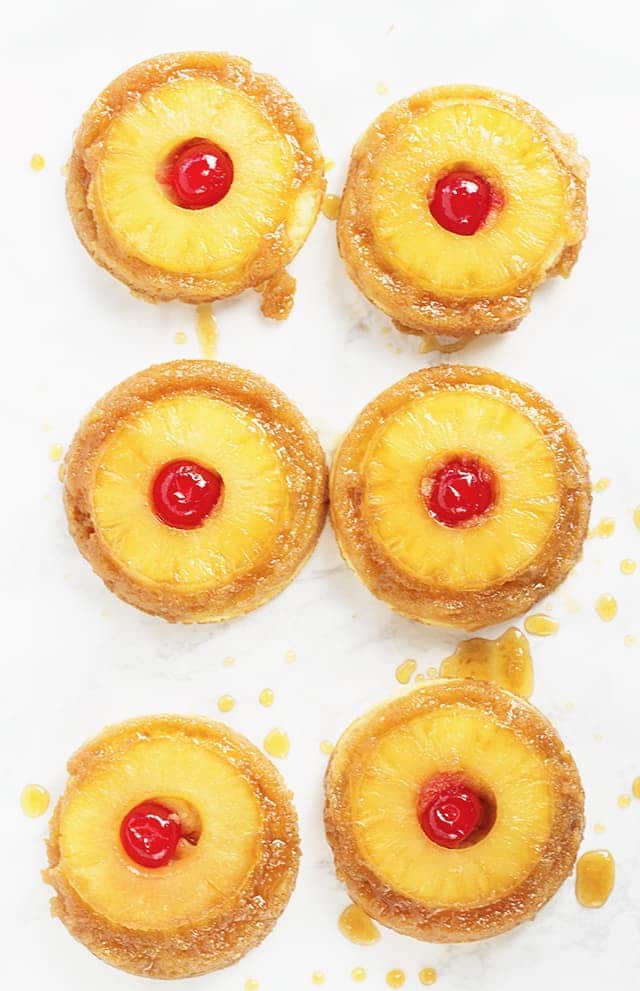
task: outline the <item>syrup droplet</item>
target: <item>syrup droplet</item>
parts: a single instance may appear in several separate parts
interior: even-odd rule
[[[265,751],[271,756],[278,758],[284,758],[290,753],[290,742],[286,733],[281,728],[275,728],[266,735],[263,743]]]
[[[630,795],[625,793],[626,794],[621,794],[618,798],[617,802],[618,806],[622,809],[626,809],[630,807],[632,799]]]
[[[594,492],[603,492],[609,487],[611,483],[611,478],[603,477],[596,481],[592,487]]]
[[[427,668],[427,676],[430,680],[438,677],[439,673],[437,668],[431,666]]]
[[[218,334],[218,328],[213,313],[211,303],[197,305],[196,312],[196,326],[202,357],[206,359],[211,360],[215,358],[216,349]]]
[[[432,476],[429,472],[421,481],[421,495],[432,517],[442,524],[452,527],[471,522],[484,515],[495,504],[495,479],[492,471],[486,466],[471,458],[456,457],[443,464]]]
[[[596,611],[600,618],[605,622],[609,622],[613,620],[617,613],[617,603],[615,598],[609,594],[603,594],[598,597],[595,605]]]
[[[386,94],[388,91],[388,86],[384,82],[380,81],[376,84],[376,93],[381,96]]]
[[[398,682],[403,685],[408,684],[416,670],[417,664],[414,659],[407,659],[396,667],[395,675]]]
[[[30,165],[31,169],[37,172],[42,171],[45,167],[45,160],[43,156],[38,153],[34,153],[30,160]]]
[[[608,538],[612,536],[615,530],[615,518],[607,517],[601,520],[597,525],[589,530],[588,534],[588,538],[598,537],[601,538]]]
[[[594,830],[597,834],[601,834],[605,831],[606,827],[601,823],[596,823],[594,826]]]
[[[176,344],[181,346],[185,344],[187,340],[187,334],[183,331],[177,331],[174,336],[174,340]]]
[[[42,786],[35,784],[28,784],[23,788],[20,799],[21,807],[24,814],[31,818],[35,818],[44,815],[49,807],[50,801],[50,796],[48,791]]]
[[[473,678],[486,681],[491,681],[516,694],[529,698],[533,691],[533,668],[530,649],[526,636],[514,626],[494,640],[477,637],[462,641],[453,655],[443,660],[440,669],[440,676],[450,678]]]
[[[312,973],[311,978],[313,984],[319,986],[324,984],[326,978],[324,972],[318,970]]]
[[[348,940],[358,945],[370,945],[377,942],[380,938],[380,931],[369,916],[357,904],[351,904],[345,908],[339,916],[338,925],[340,931]]]
[[[437,979],[437,971],[431,967],[426,967],[421,969],[418,976],[421,984],[425,986],[433,985]]]
[[[624,645],[627,647],[631,647],[635,644],[636,640],[635,636],[631,634],[627,634],[624,638]]]
[[[363,967],[358,967],[354,968],[351,972],[351,977],[354,982],[363,982],[366,978],[366,971]]]
[[[405,982],[405,973],[400,969],[391,969],[386,976],[386,982],[389,987],[395,989],[401,988]]]
[[[637,528],[640,529],[640,506],[638,506],[635,510],[633,516],[634,522]]]
[[[338,216],[340,208],[340,197],[333,194],[326,194],[323,199],[321,209],[324,216],[331,221],[335,221]]]
[[[640,799],[640,776],[635,778],[632,784],[632,793],[635,799]]]
[[[223,665],[225,668],[229,668],[233,666],[235,663],[235,658],[232,656],[226,656],[223,660]]]
[[[286,663],[294,663],[297,659],[297,655],[296,650],[290,649],[285,652],[284,658]]]
[[[328,172],[335,167],[335,161],[330,159],[325,159],[324,162],[324,172],[326,173]]]
[[[62,457],[63,453],[63,449],[62,445],[58,444],[54,444],[50,446],[48,454],[49,458],[52,462],[58,462]]]
[[[273,704],[275,697],[273,690],[266,688],[260,692],[258,698],[260,704],[265,707],[269,707]]]
[[[160,181],[168,186],[171,197],[177,205],[185,209],[197,210],[213,206],[222,200],[227,194],[233,182],[234,172],[233,163],[227,152],[212,142],[202,139],[194,139],[181,146],[174,154],[161,172]]]
[[[149,801],[140,804],[132,809],[123,819],[120,828],[120,840],[127,855],[139,865],[148,868],[157,868],[167,865],[173,858],[182,833],[179,821],[173,817],[169,809],[157,802]]]
[[[258,991],[259,987],[259,981],[251,978],[246,980],[244,985],[245,991]]]
[[[65,473],[65,466],[63,462],[61,462],[58,467],[57,476],[59,481],[62,482],[64,481]]]
[[[637,567],[637,563],[634,559],[626,558],[621,561],[620,566],[620,570],[622,574],[627,576],[632,575],[636,571]]]
[[[451,233],[467,236],[475,234],[485,223],[493,207],[499,206],[499,198],[488,181],[482,176],[472,172],[463,170],[454,170],[439,179],[436,183],[429,201],[429,208],[433,217],[440,226]]]
[[[323,740],[320,744],[320,750],[323,754],[328,755],[332,753],[333,747],[333,743],[328,740]]]
[[[577,899],[582,906],[588,908],[598,908],[604,905],[612,892],[615,880],[615,861],[610,852],[603,850],[585,852],[577,861],[575,889]]]
[[[217,702],[217,706],[220,712],[224,713],[228,713],[234,708],[235,704],[235,699],[230,695],[223,695],[219,697]]]
[[[526,618],[524,622],[525,630],[532,635],[543,636],[549,636],[556,633],[559,625],[557,621],[546,615],[542,614],[535,614]]]
[[[158,472],[152,485],[151,498],[156,516],[165,524],[176,529],[193,529],[201,526],[222,501],[224,487],[222,477],[214,470],[208,469],[194,461],[180,459],[172,461],[164,465]]]

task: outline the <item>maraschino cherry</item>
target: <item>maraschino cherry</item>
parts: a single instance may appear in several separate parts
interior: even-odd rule
[[[204,139],[199,139],[186,144],[172,157],[165,172],[164,181],[169,185],[173,200],[182,208],[196,210],[215,205],[226,196],[232,184],[234,175],[233,161],[228,153],[212,142]]]
[[[177,846],[182,834],[180,824],[171,814],[169,809],[159,803],[150,801],[141,803],[130,811],[122,821],[120,831],[121,843],[128,856],[140,866],[148,868],[158,868],[166,865],[174,858]]]
[[[467,523],[483,515],[494,505],[496,496],[496,486],[494,474],[487,466],[472,458],[457,458],[448,461],[431,477],[425,476],[422,482],[422,494],[431,515],[440,523],[452,527]]]
[[[425,835],[437,845],[452,849],[458,847],[470,838],[481,824],[484,817],[484,804],[476,791],[465,782],[462,775],[442,773],[433,777],[423,785],[418,799],[417,812],[419,823]]]
[[[439,179],[436,183],[429,204],[431,214],[441,227],[454,234],[469,236],[475,234],[485,222],[492,208],[499,205],[499,198],[488,181],[478,174],[464,170],[454,170]]]
[[[151,496],[154,510],[160,520],[170,526],[179,529],[193,529],[200,526],[219,504],[222,498],[224,485],[221,476],[214,470],[210,470],[192,460],[174,460],[164,465],[157,474],[153,483]]]

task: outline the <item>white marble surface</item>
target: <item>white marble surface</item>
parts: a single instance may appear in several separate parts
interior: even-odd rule
[[[94,959],[47,915],[48,892],[39,880],[47,821],[24,819],[17,800],[26,781],[42,782],[56,798],[63,786],[65,759],[84,739],[112,720],[159,710],[216,715],[216,698],[226,692],[238,699],[228,721],[259,744],[271,726],[282,725],[291,736],[291,755],[279,764],[296,795],[305,847],[300,879],[290,906],[270,939],[238,965],[188,986],[237,991],[253,976],[263,991],[304,991],[315,968],[327,972],[326,989],[349,989],[351,968],[365,966],[368,988],[383,988],[387,969],[403,967],[409,991],[417,988],[419,967],[436,966],[442,990],[497,986],[522,991],[561,981],[564,989],[632,991],[640,968],[640,801],[621,811],[616,800],[640,771],[638,646],[625,647],[624,634],[639,634],[638,574],[623,578],[618,562],[640,555],[640,534],[631,521],[639,500],[637,318],[630,304],[637,289],[638,159],[636,5],[613,0],[600,10],[578,2],[530,3],[328,2],[313,8],[289,0],[222,3],[48,3],[12,4],[3,31],[2,239],[4,378],[2,394],[3,714],[1,725],[2,935],[8,939],[0,967],[5,988],[144,989],[149,983],[114,971]],[[533,312],[515,334],[468,348],[461,360],[489,365],[532,382],[569,416],[589,451],[594,477],[609,476],[612,486],[594,500],[594,519],[615,516],[617,529],[610,540],[591,540],[571,582],[542,606],[561,623],[558,636],[533,642],[536,679],[534,701],[552,718],[577,759],[588,795],[585,849],[605,845],[617,858],[617,886],[605,909],[591,912],[578,907],[570,881],[533,923],[483,945],[430,947],[389,932],[372,948],[355,948],[337,932],[336,919],[347,898],[333,873],[321,826],[322,738],[332,739],[363,708],[397,689],[394,667],[411,655],[422,669],[438,663],[460,638],[398,619],[370,596],[341,562],[329,527],[304,573],[281,597],[252,616],[221,627],[170,627],[115,600],[89,570],[66,533],[56,466],[47,457],[51,443],[68,444],[79,418],[109,386],[150,363],[198,353],[193,312],[181,305],[151,306],[137,300],[90,261],[76,241],[66,214],[61,171],[79,115],[102,86],[131,63],[159,52],[197,47],[238,51],[281,78],[305,106],[317,126],[324,153],[336,161],[328,187],[339,192],[353,140],[386,104],[425,86],[448,81],[483,82],[523,94],[577,137],[592,161],[590,235],[571,281],[554,281],[536,295]],[[219,357],[262,372],[290,394],[317,427],[328,452],[366,400],[427,360],[411,339],[381,332],[387,322],[350,287],[336,254],[333,224],[322,217],[293,268],[300,287],[292,318],[281,327],[262,320],[253,293],[215,308],[220,327]],[[618,596],[619,616],[605,625],[593,609],[601,591]],[[37,150],[48,160],[44,173],[31,173],[28,159]],[[257,694],[266,685],[276,692],[271,710],[258,705]],[[182,349],[173,340],[178,329],[189,335]],[[295,664],[284,662],[289,648],[298,652]]]

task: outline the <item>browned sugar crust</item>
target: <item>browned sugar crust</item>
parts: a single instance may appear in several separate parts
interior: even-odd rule
[[[346,884],[350,896],[374,919],[398,932],[431,942],[466,942],[495,936],[533,918],[541,907],[552,897],[572,870],[584,830],[584,794],[576,766],[550,722],[525,700],[489,683],[459,679],[434,681],[392,701],[380,705],[354,722],[345,732],[334,749],[325,777],[325,825],[328,840],[333,852],[337,874]],[[530,874],[507,895],[487,904],[470,908],[461,903],[452,908],[435,907],[419,902],[392,889],[375,874],[360,853],[351,821],[350,800],[350,782],[360,774],[370,750],[380,736],[420,714],[458,704],[477,707],[526,743],[533,746],[545,761],[554,795],[554,815],[549,838]]]

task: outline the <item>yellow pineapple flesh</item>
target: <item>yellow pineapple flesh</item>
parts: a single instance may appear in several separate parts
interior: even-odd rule
[[[550,535],[560,510],[559,486],[554,455],[538,428],[524,413],[500,399],[469,387],[432,393],[408,403],[382,424],[368,447],[363,471],[365,482],[364,511],[374,537],[394,563],[417,580],[453,591],[479,589],[506,580],[520,572],[534,559]],[[452,527],[443,525],[429,513],[422,494],[423,482],[451,458],[462,456],[479,459],[493,471],[497,485],[494,505],[471,525]]]
[[[176,586],[184,591],[218,587],[258,566],[272,552],[275,541],[289,523],[290,501],[285,471],[274,443],[261,425],[245,411],[224,401],[197,394],[184,394],[146,405],[142,411],[126,420],[108,439],[100,450],[92,495],[94,517],[99,535],[121,567],[143,584]],[[165,464],[185,457],[222,475],[225,493],[220,506],[197,528],[186,531],[163,524],[152,508],[151,491],[155,476]]]
[[[66,877],[80,897],[100,915],[115,924],[141,930],[171,930],[185,923],[192,925],[217,906],[221,906],[236,893],[255,864],[263,820],[252,786],[236,767],[195,740],[172,738],[141,739],[81,782],[64,805],[60,821],[60,856]],[[140,803],[158,798],[180,816],[183,809],[191,810],[191,817],[202,826],[196,844],[181,840],[176,859],[162,868],[145,868],[131,862],[119,841],[120,826],[125,816]]]
[[[471,908],[496,899],[513,890],[533,870],[550,835],[553,813],[553,789],[542,755],[504,726],[498,724],[485,711],[461,704],[419,715],[376,738],[351,786],[351,810],[359,851],[369,866],[391,888],[433,907],[450,908],[461,905]],[[423,784],[441,773],[460,774],[494,800],[496,817],[491,829],[474,844],[453,849],[444,848],[431,841],[422,830],[417,813],[418,798]]]
[[[285,222],[295,180],[295,157],[287,139],[248,96],[208,78],[182,77],[149,90],[113,121],[106,135],[90,196],[93,208],[102,214],[111,233],[126,254],[167,271],[201,276],[226,275],[251,261],[267,236]],[[195,137],[210,140],[230,155],[234,169],[233,184],[225,197],[212,207],[196,210],[184,209],[170,200],[158,176],[172,152]],[[306,201],[298,207],[306,217],[297,216],[291,221],[296,227],[309,220]]]
[[[566,246],[581,239],[582,230],[571,231],[569,219],[574,193],[570,179],[560,166],[548,141],[526,119],[468,96],[462,101],[451,100],[416,115],[391,136],[377,163],[373,181],[372,226],[381,260],[393,271],[401,271],[414,286],[443,298],[481,298],[515,291],[524,283],[537,284],[554,264]],[[499,194],[504,203],[473,236],[461,236],[442,228],[430,213],[428,203],[436,183],[447,172],[463,168],[484,176]]]

